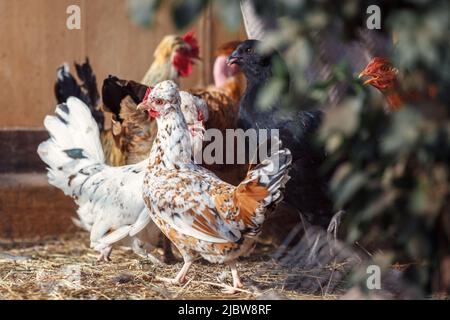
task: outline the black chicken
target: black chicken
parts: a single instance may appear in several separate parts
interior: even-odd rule
[[[258,107],[258,94],[273,77],[273,65],[275,60],[278,65],[283,61],[278,53],[262,54],[258,52],[259,40],[246,40],[240,44],[228,59],[228,64],[238,64],[247,78],[247,88],[241,100],[238,121],[238,127],[245,130],[250,129],[278,129],[283,145],[291,150],[293,158],[290,182],[286,185],[285,202],[302,213],[312,224],[327,226],[332,215],[332,204],[327,192],[324,180],[319,173],[320,166],[324,159],[324,152],[315,150],[310,141],[320,124],[322,116],[322,112],[318,110],[312,111],[295,111],[287,112],[280,107],[282,103],[278,102],[268,108],[262,109]],[[289,80],[286,80],[285,90],[289,90]]]

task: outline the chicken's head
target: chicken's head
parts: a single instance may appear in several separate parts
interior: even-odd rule
[[[147,110],[150,117],[154,118],[158,118],[165,115],[180,104],[180,95],[178,91],[178,87],[172,80],[169,80],[158,83],[155,87],[148,89],[146,94],[142,102],[138,105],[137,110]]]
[[[364,85],[371,85],[381,91],[384,91],[388,89],[394,88],[395,84],[396,84],[398,71],[387,58],[375,57],[369,63],[361,73],[359,74],[359,78],[366,77],[370,77],[364,83]]]
[[[262,52],[261,48],[261,42],[257,40],[244,40],[228,58],[228,64],[231,65],[237,64],[245,74],[247,78],[256,78],[258,79],[263,78],[271,72],[273,58],[279,54],[274,50],[270,52]]]
[[[170,80],[169,80],[158,83],[154,88],[149,88],[143,100],[137,107],[138,110],[146,110],[151,118],[155,118],[158,119],[166,115],[173,110],[177,110],[182,112],[190,134],[192,146],[194,153],[202,150],[202,147],[205,130],[205,123],[208,119],[208,109],[206,104],[203,100],[188,93],[187,92],[179,91],[176,83]]]
[[[154,57],[155,61],[154,65],[161,66],[171,65],[178,76],[185,77],[189,76],[192,72],[195,61],[199,59],[199,47],[198,42],[193,32],[187,32],[184,36],[170,35],[165,36],[156,49],[154,53]]]

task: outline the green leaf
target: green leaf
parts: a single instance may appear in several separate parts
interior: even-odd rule
[[[335,133],[340,133],[348,136],[349,135],[353,134],[358,127],[359,123],[359,117],[360,111],[362,107],[362,102],[360,98],[348,98],[334,108],[330,109],[328,112],[324,122],[320,130],[320,135],[322,139],[324,139]]]
[[[240,0],[216,0],[217,6],[216,11],[218,15],[227,28],[231,32],[236,32],[239,28],[242,22],[242,15],[240,5]]]
[[[172,2],[172,14],[175,25],[178,29],[182,29],[186,27],[194,21],[201,13],[204,8],[205,8],[209,1],[207,0],[177,0]]]
[[[148,27],[152,25],[154,21],[155,15],[160,6],[161,0],[128,0],[127,5],[128,9],[128,13],[132,20],[137,24],[143,26]]]
[[[259,92],[258,96],[257,105],[263,110],[267,110],[273,105],[280,99],[281,93],[284,87],[284,80],[279,78],[275,78],[269,82],[264,88],[264,89]]]
[[[388,133],[384,138],[381,147],[382,151],[387,154],[400,154],[403,152],[409,152],[414,146],[420,137],[421,127],[420,129],[421,121],[421,116],[416,112],[410,108],[407,108],[392,115],[393,120],[392,125]]]

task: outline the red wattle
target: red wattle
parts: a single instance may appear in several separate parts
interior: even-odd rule
[[[160,113],[158,111],[151,109],[148,110],[149,115],[151,118],[155,118],[160,116]]]
[[[193,64],[190,57],[183,51],[185,50],[180,49],[175,55],[172,63],[175,68],[178,72],[181,77],[187,77],[192,73],[193,69]]]

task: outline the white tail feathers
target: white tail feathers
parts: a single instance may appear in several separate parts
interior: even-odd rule
[[[291,152],[287,149],[279,149],[281,142],[277,139],[272,142],[272,146],[277,148],[271,155],[262,161],[248,172],[245,180],[237,187],[238,197],[243,198],[239,201],[240,205],[240,214],[247,216],[246,220],[252,222],[246,226],[249,226],[248,232],[256,234],[260,229],[267,216],[283,198],[282,190],[290,178],[288,174],[292,161],[292,157]]]
[[[47,116],[43,122],[50,135],[50,139],[40,144],[37,151],[42,160],[47,164],[49,181],[53,185],[61,189],[67,194],[71,193],[68,187],[67,181],[73,173],[75,169],[80,161],[103,164],[105,160],[99,136],[99,131],[98,126],[93,118],[89,109],[82,101],[74,97],[70,97],[65,104],[57,105],[54,116]]]
[[[291,152],[287,149],[282,149],[275,152],[250,171],[247,176],[247,180],[258,180],[258,184],[266,188],[269,194],[262,202],[263,207],[269,206],[282,200],[282,194],[281,190],[290,179],[288,173],[291,166],[292,158]]]

